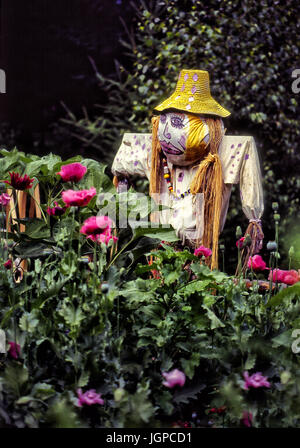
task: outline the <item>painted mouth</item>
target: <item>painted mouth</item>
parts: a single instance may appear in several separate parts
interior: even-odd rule
[[[176,148],[171,144],[169,142],[169,144],[165,142],[160,142],[163,152],[166,153],[176,155],[180,155],[184,153],[180,150]]]

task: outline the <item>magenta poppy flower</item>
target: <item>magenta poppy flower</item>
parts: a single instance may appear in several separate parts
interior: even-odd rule
[[[92,187],[88,190],[71,190],[63,191],[62,194],[62,198],[65,203],[67,207],[74,206],[86,206],[96,194],[96,188]]]
[[[111,239],[115,242],[119,239],[111,234],[111,227],[113,224],[112,220],[107,216],[93,216],[84,221],[83,225],[80,230],[80,232],[86,235],[88,239],[90,239],[95,242],[108,244]]]
[[[178,385],[182,387],[185,383],[186,379],[185,373],[177,369],[175,369],[167,373],[163,373],[162,376],[167,380],[163,382],[163,385],[169,388],[172,388]]]
[[[8,343],[10,346],[8,350],[8,353],[12,358],[17,359],[18,359],[21,352],[21,348],[20,345],[14,342],[8,342]]]
[[[283,283],[288,285],[292,285],[300,281],[300,277],[297,271],[295,270],[285,270],[275,269],[271,271],[270,272],[268,279],[269,280],[273,279],[271,280],[274,282],[278,282]]]
[[[95,393],[97,392],[93,389],[88,390],[84,393],[82,393],[82,389],[77,389],[77,390],[78,399],[77,406],[81,407],[84,405],[88,405],[99,404],[103,405],[105,401],[101,398],[101,394]]]
[[[283,283],[287,284],[288,285],[292,285],[300,281],[300,277],[297,271],[293,270],[288,270],[290,271],[285,271],[284,280],[283,278]]]
[[[0,195],[0,205],[5,206],[7,206],[9,204],[10,200],[10,195],[6,194],[8,193],[4,193]]]
[[[107,216],[93,216],[89,218],[88,218],[84,221],[83,225],[80,230],[81,233],[88,235],[93,235],[101,233],[104,230],[111,228],[112,224],[113,224],[111,219]]]
[[[106,230],[106,231],[96,235],[88,235],[87,238],[88,238],[95,242],[102,243],[108,245],[109,242],[112,238],[114,242],[118,241],[118,237],[113,236],[111,233],[110,229]]]
[[[68,181],[73,182],[77,182],[81,180],[85,174],[87,170],[87,168],[80,163],[77,162],[62,166],[60,171],[56,173],[56,174],[61,176],[62,180],[66,182]]]
[[[265,387],[269,388],[271,384],[267,381],[267,377],[264,377],[261,372],[257,372],[249,376],[248,372],[246,370],[243,375],[245,380],[244,385],[244,389],[247,390],[251,387],[256,388]]]
[[[245,239],[245,237],[241,237],[237,242],[236,240],[236,246],[241,249],[242,247],[243,249],[243,243]]]
[[[252,413],[247,411],[243,411],[243,413],[241,421],[246,427],[251,427],[252,425],[253,418],[253,414]]]
[[[268,280],[271,280],[271,278],[273,282],[283,282],[285,271],[278,269],[274,269],[270,271],[268,278]]]
[[[64,214],[65,212],[67,207],[60,207],[56,201],[54,202],[55,206],[53,207],[48,207],[46,211],[48,215],[53,216],[60,216]]]
[[[260,255],[254,255],[253,257],[249,257],[248,263],[247,266],[250,270],[252,265],[252,269],[256,271],[262,271],[266,269],[266,263],[265,263]]]
[[[197,256],[204,256],[206,258],[210,256],[211,256],[212,252],[210,249],[203,246],[199,246],[201,247],[196,248],[194,252],[194,255]]]
[[[13,172],[9,172],[9,173],[11,180],[9,181],[3,181],[6,183],[10,185],[17,190],[24,190],[29,189],[32,187],[34,179],[32,179],[27,175],[26,174],[22,177],[19,173]]]

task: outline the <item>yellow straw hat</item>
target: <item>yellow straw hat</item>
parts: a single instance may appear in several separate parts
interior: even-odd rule
[[[214,100],[210,93],[209,74],[207,71],[199,70],[182,70],[179,75],[175,91],[170,97],[154,108],[154,112],[161,112],[167,109],[175,109],[182,112],[201,114],[215,115],[221,117],[227,117],[231,113],[224,108]]]

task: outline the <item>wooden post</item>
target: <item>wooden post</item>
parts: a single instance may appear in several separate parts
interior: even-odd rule
[[[18,190],[16,193],[16,199],[14,196],[14,190],[8,188],[6,192],[10,195],[11,198],[9,203],[6,207],[6,227],[8,232],[12,232],[12,225],[16,223],[15,219],[22,219],[26,218],[28,195],[27,191],[22,191]],[[29,217],[34,217],[34,214],[37,218],[41,218],[41,211],[39,207],[40,203],[40,197],[39,184],[37,184],[34,189],[33,193],[33,197],[30,197],[29,212]],[[27,270],[27,259],[22,259],[19,265],[21,269],[21,274],[19,278],[15,281],[19,283],[23,277],[23,272]],[[20,232],[24,232],[26,229],[26,224],[19,224]],[[17,202],[17,209],[15,199]]]

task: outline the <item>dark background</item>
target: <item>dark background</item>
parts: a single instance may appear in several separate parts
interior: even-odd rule
[[[44,140],[49,124],[58,120],[65,112],[61,104],[62,100],[75,114],[85,106],[89,109],[96,102],[102,102],[106,99],[101,97],[90,59],[92,58],[101,74],[109,77],[114,76],[116,59],[122,63],[127,56],[122,55],[120,39],[126,37],[124,22],[130,30],[132,18],[132,6],[128,0],[33,0],[28,1],[10,0],[2,0],[0,4],[1,10],[1,26],[0,35],[1,41],[0,66],[6,73],[6,94],[0,94],[0,123],[8,123],[16,134],[13,139],[20,149],[31,152],[36,145],[36,152],[47,152],[47,146]],[[0,144],[8,145],[8,138],[3,135]],[[34,146],[38,134],[40,142]],[[58,147],[54,152],[61,153]]]

